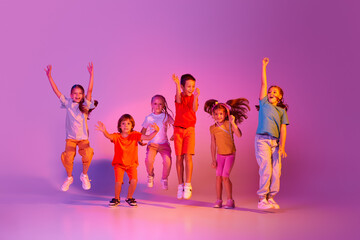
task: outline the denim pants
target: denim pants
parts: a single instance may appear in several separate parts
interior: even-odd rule
[[[267,135],[259,135],[257,134],[255,138],[255,151],[257,162],[259,166],[259,173],[260,177],[258,194],[260,198],[272,197],[276,195],[279,191],[280,186],[281,164],[281,159],[278,152],[279,148],[278,144],[279,140],[277,138]]]

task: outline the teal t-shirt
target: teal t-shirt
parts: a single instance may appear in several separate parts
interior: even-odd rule
[[[289,125],[288,117],[286,112],[283,108],[276,106],[274,106],[268,102],[268,99],[266,95],[263,99],[259,100],[259,105],[260,107],[259,112],[258,125],[257,129],[256,134],[265,134],[278,138],[280,137],[280,128],[281,124]]]

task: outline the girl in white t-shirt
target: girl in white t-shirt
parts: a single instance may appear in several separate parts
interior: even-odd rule
[[[173,112],[169,109],[165,98],[161,95],[154,95],[151,100],[152,113],[145,117],[142,127],[141,133],[145,134],[148,129],[151,133],[155,130],[150,126],[156,123],[159,127],[159,131],[157,135],[151,140],[147,143],[147,149],[145,163],[148,174],[148,187],[153,187],[154,181],[154,165],[155,157],[158,152],[160,153],[163,159],[163,167],[161,183],[163,189],[168,190],[168,177],[170,173],[172,161],[171,158],[171,150],[167,135],[167,131],[168,127],[174,123],[173,117],[169,114],[169,110],[173,116]],[[170,140],[174,140],[172,136]],[[146,144],[139,143],[142,145],[146,145]]]
[[[58,89],[51,75],[52,66],[48,65],[45,69],[49,82],[54,92],[61,102],[61,107],[66,109],[66,118],[65,122],[66,138],[66,142],[65,151],[61,154],[61,159],[67,173],[67,177],[61,188],[62,191],[67,191],[73,182],[73,177],[72,175],[74,158],[76,153],[76,147],[78,147],[78,153],[82,156],[83,170],[80,176],[80,180],[82,181],[82,186],[84,190],[89,190],[91,186],[89,178],[87,174],[93,155],[93,150],[90,146],[88,139],[88,128],[87,121],[89,114],[97,105],[97,101],[92,101],[93,77],[93,64],[90,62],[87,68],[89,72],[90,76],[89,84],[87,93],[85,94],[84,88],[80,85],[74,85],[71,89],[70,98],[66,98]]]

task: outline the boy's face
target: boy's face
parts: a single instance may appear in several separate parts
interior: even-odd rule
[[[122,133],[127,133],[128,135],[131,131],[133,126],[132,125],[131,121],[128,119],[126,119],[122,121],[120,125],[120,127],[122,131]]]
[[[181,84],[181,86],[183,93],[187,96],[191,96],[193,93],[195,89],[195,81],[193,80],[188,80],[185,82],[185,86],[182,86]]]

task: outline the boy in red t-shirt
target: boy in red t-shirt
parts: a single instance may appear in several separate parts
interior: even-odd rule
[[[181,76],[181,81],[174,73],[172,77],[176,85],[176,92],[175,101],[176,113],[174,125],[174,142],[176,157],[176,166],[179,184],[178,186],[177,199],[190,199],[192,192],[191,180],[193,167],[192,156],[195,152],[195,134],[196,112],[198,109],[198,97],[200,93],[198,88],[195,89],[195,78],[190,74],[185,74]],[[185,172],[186,180],[184,185],[184,161],[185,163]]]
[[[133,130],[135,122],[132,116],[128,114],[123,114],[120,118],[118,122],[118,129],[119,133],[109,134],[106,129],[104,124],[99,121],[96,127],[99,131],[103,132],[104,136],[109,139],[114,143],[115,150],[114,157],[112,163],[114,167],[115,175],[115,197],[110,202],[109,206],[116,206],[120,204],[120,197],[121,187],[123,180],[124,172],[126,172],[129,178],[130,184],[128,191],[127,197],[125,201],[131,206],[138,206],[134,198],[133,199],[133,194],[136,188],[137,182],[137,166],[139,165],[138,160],[138,142],[141,140],[150,140],[156,135],[160,128],[155,124],[151,126],[156,130],[149,135],[144,135],[139,132]]]

